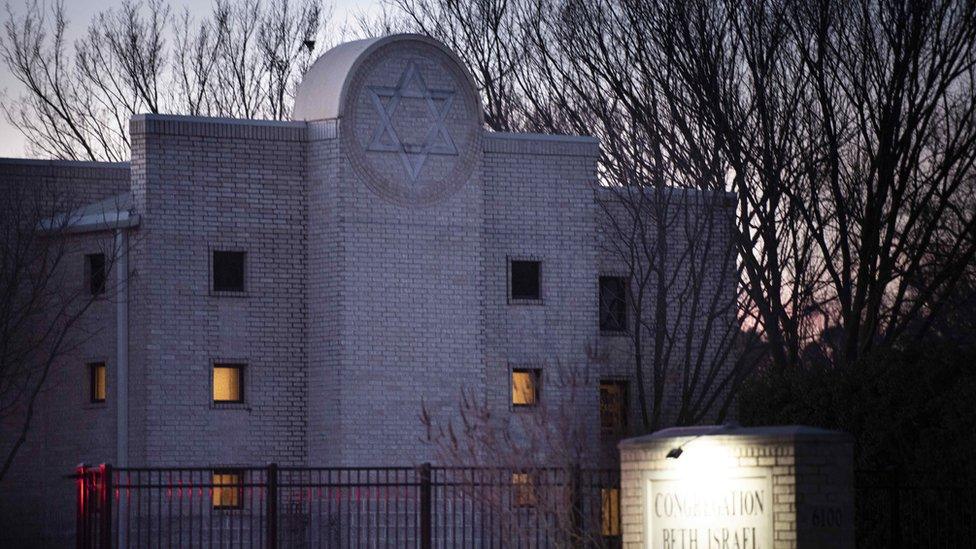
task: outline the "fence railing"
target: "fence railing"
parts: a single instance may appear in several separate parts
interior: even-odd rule
[[[274,549],[280,547],[560,547],[564,546],[617,547],[620,542],[619,471],[614,469],[434,467],[428,464],[416,467],[337,468],[253,467],[213,468],[117,468],[107,465],[80,468],[77,472],[77,543],[78,549],[162,546],[193,547],[249,547]]]

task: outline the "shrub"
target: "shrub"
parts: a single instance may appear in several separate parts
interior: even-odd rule
[[[971,348],[950,343],[931,342],[906,349],[892,349],[874,354],[847,368],[824,366],[797,367],[785,370],[764,369],[747,382],[739,396],[739,421],[746,425],[803,424],[848,432],[855,438],[855,467],[859,469],[923,470],[944,480],[971,470],[976,448],[976,352]]]

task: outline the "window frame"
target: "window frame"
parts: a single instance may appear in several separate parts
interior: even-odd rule
[[[87,361],[86,366],[88,378],[88,404],[101,405],[107,403],[108,387],[108,378],[107,365],[104,360]],[[102,369],[104,373],[103,386],[104,397],[100,399],[96,398],[97,390],[97,377],[96,373],[98,369]]]
[[[600,378],[598,382],[599,400],[599,404],[600,434],[602,439],[617,439],[627,435],[629,427],[629,416],[630,380],[621,378]],[[616,430],[612,430],[605,427],[604,422],[604,411],[603,386],[606,385],[616,385],[622,387],[622,393],[621,402],[622,412],[620,416],[622,423]]]
[[[210,368],[209,401],[212,408],[223,409],[243,408],[246,404],[247,373],[248,365],[246,361],[233,359],[215,359],[211,361]],[[225,368],[236,369],[238,373],[239,391],[239,400],[215,400],[214,396],[215,382],[215,370],[218,368]]]
[[[248,295],[250,276],[250,253],[242,246],[230,245],[222,246],[211,246],[209,249],[208,259],[209,271],[208,275],[209,283],[208,285],[210,294],[216,296],[244,297]],[[216,256],[219,253],[237,253],[242,254],[242,263],[241,270],[242,282],[241,289],[218,289],[216,285],[217,281],[216,272],[217,265]]]
[[[545,290],[545,274],[544,261],[541,257],[533,256],[506,256],[506,292],[508,304],[513,305],[540,305],[544,304]],[[514,263],[538,263],[538,298],[516,297],[513,293],[513,285],[514,281],[513,270]]]
[[[90,296],[94,298],[98,298],[105,295],[108,279],[108,273],[106,267],[106,260],[104,252],[86,253],[84,257],[85,285]],[[100,257],[101,265],[101,282],[100,287],[96,288],[94,279],[95,273],[93,262],[95,257]]]
[[[226,511],[239,510],[243,509],[244,482],[245,472],[244,468],[226,467],[219,467],[211,470],[211,509],[214,511]],[[219,489],[222,494],[224,490],[236,490],[236,503],[231,505],[219,504],[215,502],[218,492],[218,488],[216,480],[216,475],[234,475],[238,478],[236,482],[229,484],[221,483]]]
[[[536,508],[539,502],[536,473],[525,470],[516,470],[511,472],[510,481],[512,489],[510,502],[513,509],[529,509]],[[524,480],[516,480],[517,477]]]
[[[538,367],[530,365],[512,365],[509,369],[509,377],[508,381],[509,389],[509,399],[510,407],[514,410],[530,410],[539,407],[542,396],[542,369]],[[527,404],[519,404],[515,403],[514,377],[516,373],[524,373],[528,373],[532,376],[534,383],[534,402]]]
[[[600,515],[601,531],[601,536],[605,538],[618,538],[622,536],[621,497],[621,491],[619,487],[600,487],[601,499],[601,511]]]
[[[629,277],[617,274],[608,273],[606,274],[600,274],[598,278],[597,312],[598,328],[601,335],[608,336],[620,336],[627,335],[629,330],[628,297]],[[603,311],[604,301],[603,297],[604,279],[616,279],[622,281],[622,290],[623,294],[621,297],[623,318],[620,329],[613,329],[605,328]]]

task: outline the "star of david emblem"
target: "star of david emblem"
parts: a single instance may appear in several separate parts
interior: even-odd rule
[[[376,109],[380,122],[366,150],[382,152],[393,152],[398,154],[411,181],[416,181],[429,155],[458,155],[457,148],[446,127],[446,118],[450,111],[456,91],[450,90],[432,89],[428,87],[416,63],[412,61],[408,64],[395,87],[381,86],[368,86],[372,102]],[[422,141],[418,143],[406,142],[400,138],[393,123],[397,108],[404,99],[422,100],[426,105],[429,117],[432,121]]]

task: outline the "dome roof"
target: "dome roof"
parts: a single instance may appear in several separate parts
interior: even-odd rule
[[[452,60],[466,77],[468,85],[475,91],[473,80],[462,62],[443,44],[426,36],[415,34],[399,34],[382,37],[357,40],[341,44],[327,51],[316,60],[306,73],[297,91],[291,119],[308,121],[339,118],[343,114],[349,83],[359,67],[372,53],[393,42],[419,42],[435,47]]]
[[[473,175],[482,155],[483,111],[481,99],[469,73],[457,57],[441,43],[420,35],[403,34],[345,43],[327,52],[312,65],[298,89],[292,119],[309,121],[339,119],[339,139],[344,155],[359,180],[381,197],[400,205],[424,206],[443,200],[461,188]]]

